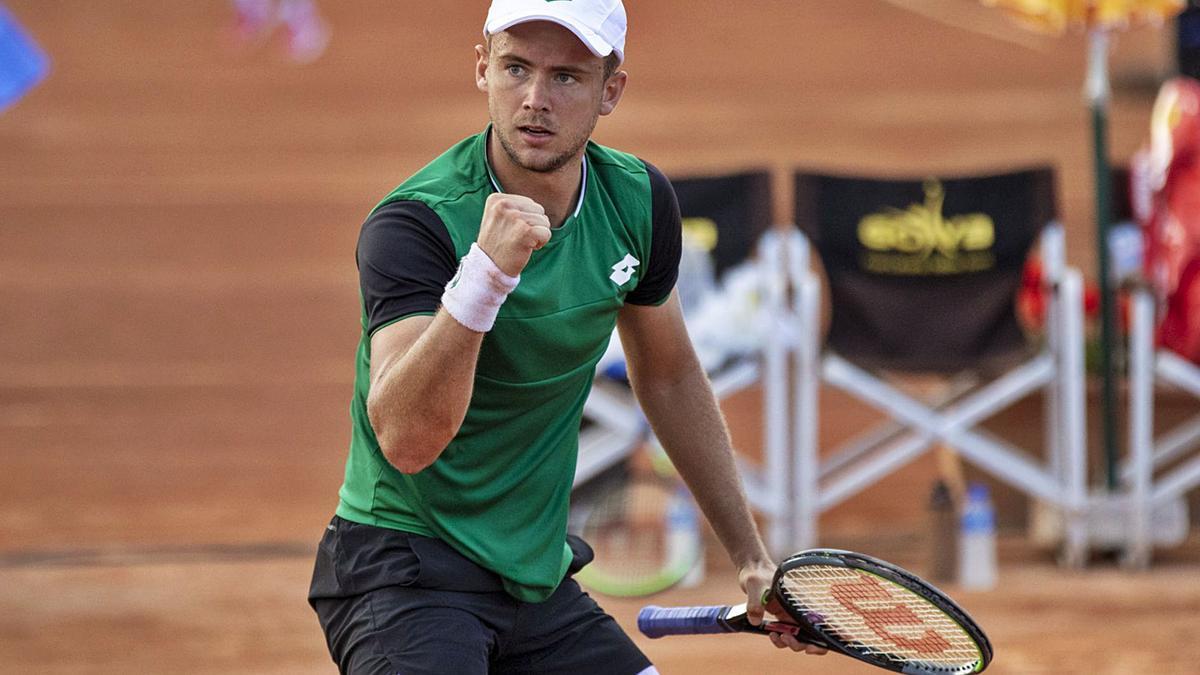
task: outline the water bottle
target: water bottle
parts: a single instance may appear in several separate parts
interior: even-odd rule
[[[994,509],[987,485],[982,483],[971,483],[968,488],[960,523],[959,572],[959,583],[966,590],[989,590],[995,587],[997,582],[997,565],[995,519]]]

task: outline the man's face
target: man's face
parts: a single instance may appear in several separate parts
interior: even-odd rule
[[[623,90],[625,75],[620,72],[605,80],[603,59],[592,54],[574,34],[556,23],[535,21],[516,25],[492,37],[490,47],[477,47],[477,86],[488,95],[493,131],[511,162],[529,171],[550,172],[560,169],[581,152],[595,127],[599,115],[611,113]]]

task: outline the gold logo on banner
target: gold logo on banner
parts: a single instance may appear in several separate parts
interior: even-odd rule
[[[699,217],[684,217],[681,222],[683,237],[698,248],[707,252],[711,252],[716,248],[718,237],[718,227],[715,221],[709,218]]]
[[[904,275],[940,275],[982,271],[994,267],[995,257],[992,248],[995,241],[995,231],[993,219],[985,213],[964,214],[946,218],[943,214],[945,191],[941,181],[931,179],[924,182],[925,200],[923,204],[912,204],[904,210],[889,207],[886,211],[864,216],[858,226],[858,240],[867,249],[860,257],[860,264],[868,271],[881,274]]]

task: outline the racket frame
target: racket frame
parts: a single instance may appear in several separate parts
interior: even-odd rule
[[[992,646],[985,633],[964,610],[947,595],[921,578],[893,564],[859,553],[836,549],[809,549],[795,554],[784,560],[777,569],[772,584],[772,592],[790,619],[803,628],[796,633],[799,639],[859,659],[876,666],[897,672],[925,675],[943,673],[980,672],[988,666],[993,656]],[[789,571],[803,567],[816,565],[841,567],[864,572],[905,588],[945,613],[963,629],[979,650],[981,660],[972,672],[933,666],[924,669],[917,664],[907,665],[876,657],[846,643],[835,634],[816,627],[799,607],[795,607],[787,594],[782,591],[784,578]]]

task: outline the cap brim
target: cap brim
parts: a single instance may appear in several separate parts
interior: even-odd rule
[[[562,26],[575,34],[594,55],[603,58],[615,52],[619,59],[623,60],[623,55],[598,35],[564,17],[547,15],[523,15],[511,19],[497,20],[494,25],[486,26],[485,35],[491,35],[501,32],[516,25],[532,21],[549,21]]]

